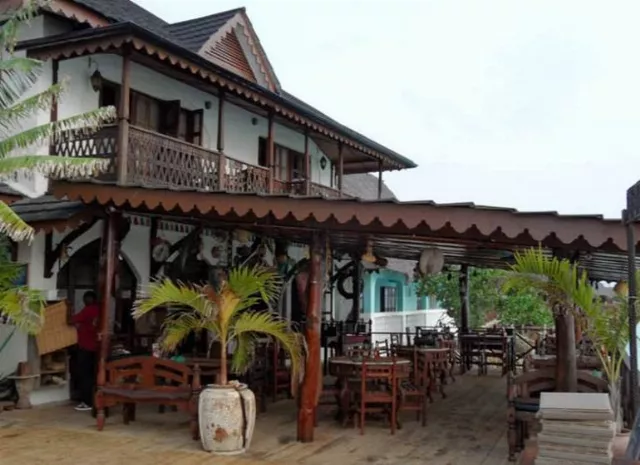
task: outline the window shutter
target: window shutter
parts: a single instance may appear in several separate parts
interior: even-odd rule
[[[169,101],[163,102],[160,129],[163,134],[174,137],[178,137],[180,113],[181,106],[180,105],[180,100],[175,100],[173,101]]]
[[[199,109],[188,113],[187,118],[187,141],[197,145],[203,145],[203,110]]]

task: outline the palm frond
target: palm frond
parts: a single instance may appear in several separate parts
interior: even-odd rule
[[[161,344],[164,349],[172,352],[191,332],[209,328],[209,322],[201,315],[197,313],[180,312],[167,317],[163,323],[161,340]]]
[[[19,329],[30,334],[36,334],[41,328],[44,321],[44,314],[45,302],[41,293],[23,286],[0,290],[0,314],[8,319],[8,321]]]
[[[0,108],[4,109],[8,108],[21,98],[35,83],[40,75],[42,67],[42,63],[40,61],[28,58],[10,56],[12,57],[0,59],[0,76],[2,76],[0,83]],[[4,30],[4,25],[0,30]]]
[[[18,39],[18,32],[20,26],[35,17],[39,9],[49,4],[52,0],[28,0],[13,11],[9,17],[5,20],[0,29],[0,45],[2,50],[6,50],[12,54]]]
[[[180,283],[175,283],[169,279],[150,283],[146,296],[138,298],[134,304],[133,313],[133,318],[139,318],[158,307],[169,306],[177,306],[190,308],[204,318],[213,318],[214,314],[216,310],[212,304],[206,297],[202,286],[187,286]]]
[[[255,336],[250,333],[244,333],[236,337],[237,344],[233,352],[231,369],[233,373],[242,374],[248,370],[254,360],[255,350]]]
[[[33,238],[34,232],[33,228],[26,223],[4,202],[0,200],[0,234],[6,235],[16,242],[26,241],[31,241]]]
[[[114,107],[103,107],[92,111],[53,122],[37,126],[8,137],[0,141],[0,158],[4,158],[15,150],[28,148],[36,144],[43,144],[48,138],[50,143],[56,141],[70,129],[91,133],[95,131],[105,123],[113,120],[116,114]]]
[[[302,363],[302,352],[300,344],[296,334],[290,329],[287,321],[275,314],[266,312],[253,312],[247,311],[240,314],[235,320],[230,337],[235,338],[241,337],[246,334],[262,334],[270,337],[276,341],[291,357],[291,363],[292,375],[294,379],[299,376]]]
[[[100,173],[107,171],[110,165],[111,160],[104,158],[81,158],[57,156],[24,155],[22,156],[12,156],[0,160],[0,176],[14,175],[16,173],[21,171],[36,172],[48,177],[55,178],[87,178]]]
[[[282,284],[282,280],[279,274],[274,270],[259,266],[252,267],[239,267],[231,270],[227,285],[240,299],[244,300],[257,294],[264,302],[271,303],[277,296]]]
[[[0,106],[0,126],[3,130],[3,136],[7,136],[10,132],[14,132],[22,128],[21,122],[28,118],[38,111],[45,111],[50,110],[53,100],[60,97],[65,87],[65,81],[52,85],[42,92],[24,99],[8,108]],[[1,72],[2,65],[0,65]]]

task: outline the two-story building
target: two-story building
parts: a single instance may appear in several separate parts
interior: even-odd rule
[[[99,157],[111,160],[109,172],[89,181],[96,186],[136,186],[155,190],[242,193],[307,197],[376,199],[390,197],[382,179],[384,171],[415,167],[413,162],[336,121],[284,90],[243,7],[183,22],[168,23],[130,1],[53,0],[21,32],[19,52],[44,60],[43,73],[34,88],[34,92],[65,79],[69,90],[50,112],[39,113],[27,126],[64,118],[107,105],[118,107],[118,120],[97,132],[69,131],[63,139],[39,148],[40,153],[72,157]],[[40,230],[31,244],[19,244],[16,258],[27,265],[27,283],[33,288],[42,290],[50,301],[67,299],[76,311],[80,308],[84,291],[99,288],[100,237],[104,235],[104,222],[90,199],[81,202],[48,197],[49,180],[32,172],[7,184],[32,198],[17,202],[15,210]],[[201,229],[197,258],[211,268],[225,266],[256,236],[233,233],[233,229],[176,222],[168,215],[125,214],[127,226],[119,245],[118,288],[111,306],[112,331],[147,334],[156,322],[131,322],[127,315],[137,288],[143,287],[179,255],[178,246],[197,229]],[[28,352],[23,338],[16,338],[10,364],[27,357],[36,373],[41,370],[34,343]],[[289,291],[280,310],[290,318],[297,293]],[[289,255],[300,260],[306,253],[306,245],[289,242]],[[326,301],[338,318],[343,312],[333,298]],[[171,252],[154,259],[153,249],[162,250],[165,245]],[[42,401],[67,395],[63,386],[53,398],[48,393]]]

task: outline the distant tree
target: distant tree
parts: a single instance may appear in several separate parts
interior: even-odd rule
[[[470,327],[480,327],[489,320],[497,319],[503,324],[512,325],[553,325],[553,317],[543,298],[534,287],[521,287],[503,291],[502,284],[509,277],[509,272],[501,270],[470,268],[469,273]],[[460,271],[446,271],[434,275],[420,278],[416,282],[418,295],[435,297],[455,321],[460,325],[460,311],[461,307],[459,285]]]

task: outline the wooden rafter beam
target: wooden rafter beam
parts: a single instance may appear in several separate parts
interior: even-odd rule
[[[64,249],[91,229],[98,219],[99,218],[95,218],[91,221],[83,224],[70,232],[53,248],[53,237],[52,232],[48,232],[45,237],[45,255],[44,278],[51,278],[53,275],[53,267]]]

